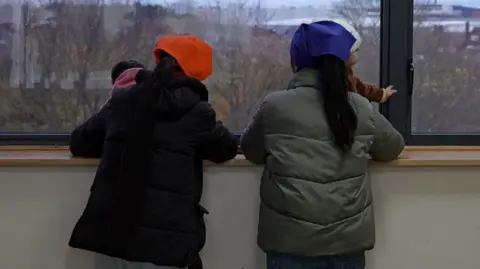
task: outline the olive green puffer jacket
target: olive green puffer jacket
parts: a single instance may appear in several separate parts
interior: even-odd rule
[[[336,148],[323,110],[321,93],[315,88],[317,83],[317,71],[310,69],[303,69],[294,75],[288,90],[275,92],[268,96],[245,131],[241,141],[241,147],[246,158],[256,164],[265,164],[261,185],[261,203],[258,230],[258,244],[265,251],[307,256],[333,255],[371,249],[375,242],[375,230],[371,188],[367,165],[369,158],[378,161],[389,161],[398,157],[404,147],[404,139],[393,127],[372,105],[368,100],[356,93],[350,93],[350,102],[357,112],[358,124],[354,143],[349,153],[343,154]]]

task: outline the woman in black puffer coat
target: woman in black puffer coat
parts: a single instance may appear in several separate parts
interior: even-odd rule
[[[201,81],[207,77],[198,76],[199,80],[186,74],[192,74],[173,56],[175,52],[161,50],[156,52],[158,64],[153,72],[142,69],[136,75],[136,86],[116,90],[100,112],[75,129],[71,135],[70,148],[73,155],[80,157],[100,157],[100,162],[87,205],[73,231],[70,241],[70,247],[96,252],[109,265],[97,265],[98,269],[123,268],[180,268],[201,269],[202,265],[199,254],[205,243],[205,224],[202,216],[208,211],[200,205],[203,181],[203,159],[219,163],[235,158],[238,141],[216,118],[215,112],[208,102],[208,91]],[[193,37],[179,36],[178,40],[186,47]],[[197,50],[198,61],[205,61],[205,54]],[[192,49],[198,49],[200,40],[193,40]],[[211,64],[211,51],[207,55]]]

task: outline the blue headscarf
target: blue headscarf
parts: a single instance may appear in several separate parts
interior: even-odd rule
[[[353,47],[357,42],[358,34],[356,39],[352,31],[339,23],[334,21],[320,21],[309,24],[301,24],[299,28],[296,31],[291,41],[290,54],[292,63],[298,68],[316,68],[314,61],[314,57],[318,57],[324,55],[333,55],[345,61],[349,58]]]

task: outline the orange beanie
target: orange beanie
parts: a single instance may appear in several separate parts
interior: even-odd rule
[[[187,35],[168,35],[160,38],[155,44],[154,53],[157,65],[160,61],[162,52],[165,52],[174,57],[186,75],[194,78],[200,81],[207,79],[213,73],[213,55],[212,48],[206,43],[195,36]]]

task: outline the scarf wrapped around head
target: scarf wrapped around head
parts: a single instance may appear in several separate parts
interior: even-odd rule
[[[350,57],[351,53],[356,51],[360,47],[361,41],[360,36],[356,30],[346,22],[339,20],[326,20],[316,22],[309,24],[301,24],[295,33],[291,41],[290,54],[292,63],[298,68],[316,68],[315,63],[315,58],[324,55],[333,55],[345,61]]]
[[[204,41],[194,36],[188,35],[168,35],[160,38],[155,44],[154,53],[157,65],[159,63],[163,52],[165,52],[175,58],[181,68],[186,75],[201,81],[207,79],[213,72],[213,52],[211,47]]]

